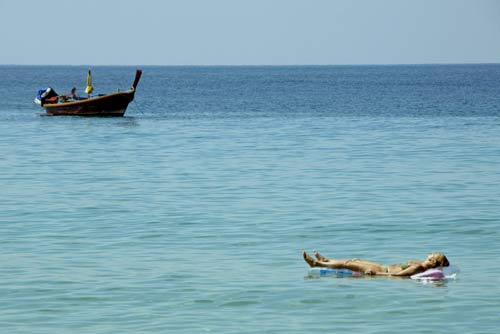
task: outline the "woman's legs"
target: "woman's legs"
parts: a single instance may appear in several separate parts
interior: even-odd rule
[[[326,262],[332,260],[320,254],[315,250],[313,252],[316,258],[320,261]]]
[[[319,261],[323,262],[336,261],[336,260],[328,258],[320,254],[315,250],[314,249],[313,253],[318,260]],[[356,261],[360,263],[371,264],[378,264],[370,261],[367,261],[356,258],[353,259],[349,260],[337,260],[340,261],[349,261],[351,262]]]
[[[326,258],[319,256],[317,260],[308,255],[306,252],[303,252],[303,256],[305,261],[312,267],[324,267],[336,269],[345,269],[344,264],[349,261],[347,260],[335,260]],[[324,260],[319,260],[319,259],[323,259]]]
[[[373,262],[359,259],[343,260],[335,260],[326,258],[315,252],[316,257],[327,261],[316,260],[308,255],[306,252],[303,252],[303,256],[305,261],[312,267],[322,267],[336,269],[348,269],[354,271],[365,273],[371,273],[384,272],[380,264]]]

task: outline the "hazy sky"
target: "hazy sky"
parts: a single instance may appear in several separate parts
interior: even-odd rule
[[[209,65],[376,64],[425,63],[500,63],[500,1],[496,0],[225,0],[89,0],[81,1],[59,0],[0,0],[0,64],[165,65]]]

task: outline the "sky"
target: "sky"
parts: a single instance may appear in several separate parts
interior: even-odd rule
[[[88,0],[82,1],[60,0],[0,0],[0,64],[83,65],[330,65],[361,64],[500,63],[500,1],[496,0],[179,0]]]

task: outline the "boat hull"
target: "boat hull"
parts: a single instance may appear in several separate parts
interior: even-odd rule
[[[127,91],[110,94],[86,99],[71,102],[48,104],[44,104],[46,115],[55,116],[69,116],[118,117],[122,117],[125,113],[129,103],[134,100],[135,90],[133,88]]]

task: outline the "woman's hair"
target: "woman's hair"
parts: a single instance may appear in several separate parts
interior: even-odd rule
[[[450,265],[450,264],[448,260],[444,254],[440,253],[434,253],[429,256],[432,257],[432,261],[436,268],[437,267],[446,267]]]

